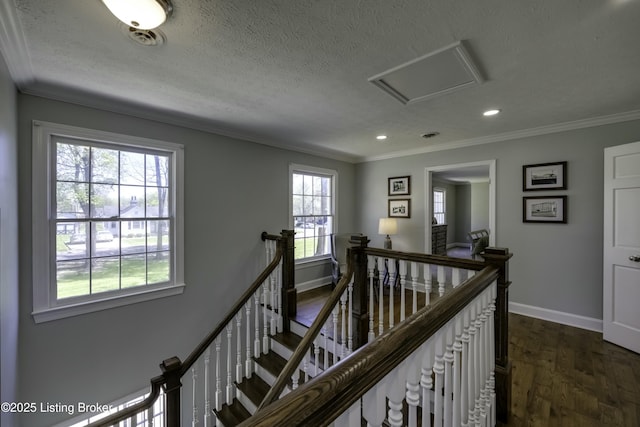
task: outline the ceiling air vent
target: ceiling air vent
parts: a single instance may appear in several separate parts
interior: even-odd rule
[[[464,46],[462,42],[459,41],[451,45],[420,57],[370,78],[368,80],[404,104],[409,104],[424,100],[470,86],[482,83],[483,79]]]

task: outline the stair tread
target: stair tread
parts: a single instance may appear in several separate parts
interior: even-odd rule
[[[302,340],[302,337],[292,332],[286,331],[285,332],[281,332],[272,337],[273,339],[283,345],[287,348],[293,351],[296,349]]]
[[[286,367],[287,360],[282,357],[270,349],[267,354],[261,354],[261,356],[257,358],[253,357],[254,361],[260,365],[272,375],[277,378],[284,369],[285,365]],[[303,384],[305,381],[304,376],[304,372],[300,370],[300,372],[298,384]],[[290,388],[292,385],[292,380],[293,379],[289,378],[287,384]]]
[[[236,399],[234,399],[230,406],[224,403],[220,411],[213,410],[217,417],[223,425],[228,426],[238,425],[250,417],[251,415],[247,409]]]
[[[258,407],[262,401],[267,394],[271,387],[261,378],[257,374],[253,374],[250,378],[245,378],[241,383],[237,384],[237,388],[252,402]]]

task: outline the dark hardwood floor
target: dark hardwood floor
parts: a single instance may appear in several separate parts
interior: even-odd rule
[[[592,426],[640,427],[640,355],[603,341],[601,334],[594,332],[524,316],[509,314],[509,334],[510,338],[509,355],[513,368],[511,418],[507,426],[519,427],[540,426],[546,427],[563,426],[587,427]],[[325,287],[300,294],[298,302],[298,322],[310,325],[331,288]]]

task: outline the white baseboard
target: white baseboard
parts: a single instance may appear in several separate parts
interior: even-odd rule
[[[298,292],[303,292],[318,288],[328,284],[332,283],[332,279],[331,276],[321,278],[297,284],[295,287]]]
[[[599,319],[563,312],[513,302],[509,301],[509,312],[562,324],[602,333],[603,331],[603,321]]]

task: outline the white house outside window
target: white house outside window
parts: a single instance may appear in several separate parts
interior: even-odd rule
[[[47,259],[51,262],[34,263],[34,314],[36,321],[44,321],[182,292],[183,283],[182,240],[182,147],[175,144],[52,124],[34,123],[34,164],[33,200],[34,217],[33,244],[34,260]]]
[[[335,222],[336,187],[337,173],[334,171],[308,167],[292,165],[291,170],[291,218],[295,233],[295,259],[299,260],[325,257],[330,254],[330,235],[334,232]]]
[[[443,189],[435,188],[433,192],[433,214],[438,224],[445,224],[446,209],[445,200],[445,190]]]

